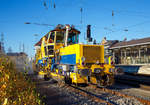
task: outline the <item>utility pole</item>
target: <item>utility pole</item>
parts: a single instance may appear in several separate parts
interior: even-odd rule
[[[114,11],[112,9],[112,26],[114,26]]]
[[[25,47],[23,42],[23,54],[25,51]]]
[[[2,53],[5,53],[4,48],[4,35],[5,34],[1,33],[1,49]]]
[[[12,48],[10,46],[8,49],[8,53],[12,53]]]
[[[21,41],[19,44],[19,52],[21,52]]]

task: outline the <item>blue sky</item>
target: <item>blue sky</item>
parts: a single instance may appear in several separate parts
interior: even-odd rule
[[[55,25],[60,24],[74,24],[81,32],[80,38],[80,42],[84,42],[84,36],[86,33],[86,25],[91,23],[92,27],[92,37],[97,40],[97,43],[101,41],[103,37],[107,37],[110,41],[111,39],[122,40],[126,37],[128,40],[140,38],[149,37],[150,33],[149,27],[150,27],[150,0],[0,0],[0,32],[4,32],[5,44],[5,49],[7,53],[8,47],[12,48],[13,52],[19,52],[19,45],[24,43],[25,47],[25,52],[29,54],[29,56],[34,56],[34,46],[33,48],[34,43],[50,30],[54,28],[49,26],[40,26],[32,24],[28,25],[23,23],[26,22]],[[80,7],[84,8],[83,9],[83,13],[82,24],[80,22],[81,15],[80,14]],[[45,1],[49,9],[44,8],[43,1]],[[55,2],[56,8],[51,7]],[[114,15],[112,18],[112,9],[114,11]],[[38,34],[38,37],[35,38],[34,34]],[[123,31],[127,29],[129,31]]]

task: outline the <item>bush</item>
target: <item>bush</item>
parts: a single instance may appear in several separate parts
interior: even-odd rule
[[[30,81],[25,79],[25,77],[22,73],[18,73],[15,68],[15,65],[7,58],[0,58],[0,105],[41,105],[42,103],[39,97],[39,95],[35,90],[36,88],[34,83]]]

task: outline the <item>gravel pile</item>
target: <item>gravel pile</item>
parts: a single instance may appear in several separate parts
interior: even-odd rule
[[[116,100],[116,104],[121,105],[144,105],[142,104],[137,100],[132,98],[128,99],[130,98],[124,98]]]

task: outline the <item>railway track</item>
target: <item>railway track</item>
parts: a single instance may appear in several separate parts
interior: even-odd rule
[[[124,105],[128,104],[135,105],[133,104],[140,105],[150,105],[150,100],[143,99],[138,97],[122,93],[123,92],[118,91],[108,88],[99,88],[95,85],[83,86],[69,85],[62,82],[58,82],[57,85],[57,87],[63,89],[60,91],[65,91],[67,90],[68,92],[77,94],[77,96],[81,96],[98,103],[105,105]],[[78,97],[77,98],[78,100]]]
[[[109,89],[105,88],[101,89],[106,92],[110,93],[114,95],[121,96],[127,98],[131,98],[129,99],[133,98],[137,100],[143,104],[144,105],[150,105],[150,101],[148,100],[143,99],[133,96],[128,95],[120,92]]]
[[[99,103],[104,103],[108,105],[124,105],[132,103],[138,105],[142,105],[140,104],[146,105],[150,105],[150,101],[139,98],[132,96],[127,95],[120,92],[116,91],[106,88],[98,88],[98,87],[94,85],[90,85],[85,87],[78,87],[73,85],[69,85],[63,84],[62,86],[62,83],[59,83],[59,85],[62,89],[62,87],[64,88],[68,88],[69,91],[74,92],[90,99]]]
[[[80,88],[82,87],[78,87],[74,85],[70,85],[66,84],[62,83],[64,84],[60,83],[59,84],[60,88],[64,88],[64,89],[68,88],[66,89],[72,92],[75,92],[76,94],[81,95],[89,99],[99,103],[103,103],[109,105],[114,105],[112,103],[107,100],[103,99],[102,99],[97,95],[91,92],[86,90],[87,89],[82,89],[85,87]]]
[[[127,75],[123,75],[119,76],[115,76],[115,82],[118,82],[124,84],[130,85],[141,89],[150,91],[150,77],[143,76],[139,76]]]
[[[109,93],[113,95],[120,96],[118,97],[128,98],[132,99],[132,98],[136,99],[142,103],[142,104],[146,105],[150,105],[150,101],[148,100],[143,99],[133,96],[128,95],[114,90],[106,88],[97,88],[95,85],[94,88],[98,91],[103,91],[107,93]]]

